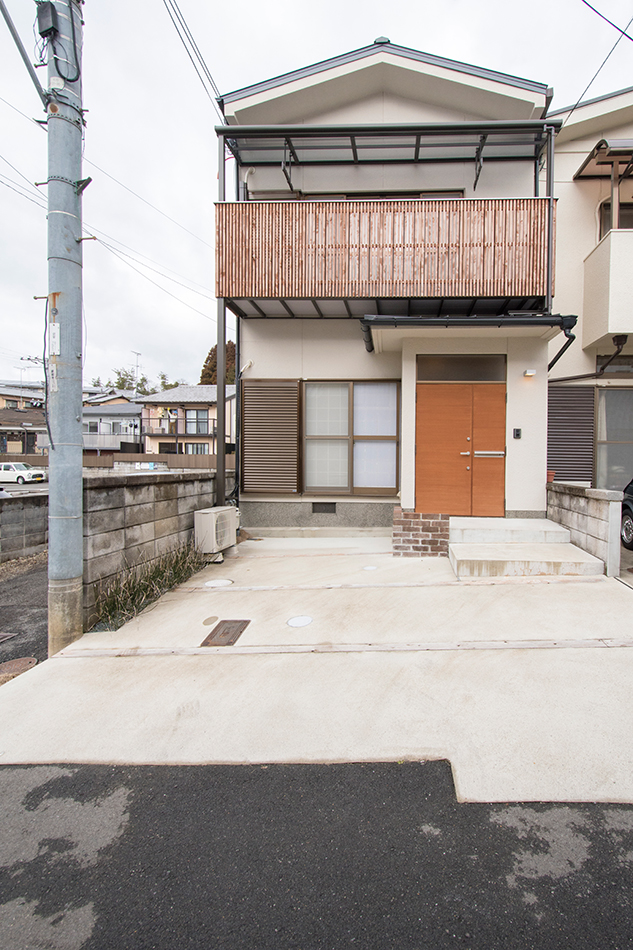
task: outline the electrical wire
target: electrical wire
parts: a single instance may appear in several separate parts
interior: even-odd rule
[[[44,409],[46,426],[49,439],[49,450],[54,450],[55,448],[52,436],[48,411],[49,390],[48,383],[48,373],[49,369],[47,359],[48,314],[48,307],[49,301],[47,296],[45,303],[44,335],[43,348],[44,389]]]
[[[116,251],[105,243],[101,241],[98,242],[117,258],[128,266],[138,274],[168,295],[189,309],[199,314],[212,322],[217,322],[215,318],[193,307],[150,278],[131,264],[127,259],[123,257]]]
[[[3,161],[25,181],[32,188],[36,190],[34,185],[32,181],[26,176],[17,168],[2,155],[0,153],[0,159]]]
[[[588,84],[583,91],[575,104],[571,109],[565,118],[562,124],[562,128],[568,122],[574,112],[578,107],[589,89],[619,44],[625,33],[621,31],[621,35],[618,38],[609,52]],[[626,30],[633,24],[633,16],[630,21],[627,23]]]
[[[2,97],[0,95],[0,101],[1,101],[10,108],[26,119],[40,128],[47,132],[46,121],[45,123],[43,119],[41,122],[32,118]]]
[[[225,119],[218,106],[217,101],[220,96],[218,88],[202,56],[176,0],[163,0],[164,5],[197,75],[221,122],[224,123]]]
[[[75,75],[71,77],[63,73],[60,68],[55,38],[56,33],[51,34],[51,42],[55,69],[59,77],[66,82],[71,83],[77,82],[81,74],[79,63],[79,57],[77,49],[75,25],[74,22],[74,12],[72,6],[73,0],[66,0],[71,26],[72,42],[75,71]],[[60,48],[66,53],[65,46],[59,41]],[[70,62],[66,54],[66,58],[65,62],[70,66]]]
[[[6,179],[6,176],[0,175],[0,183],[25,199],[30,201],[42,210],[46,211],[48,207],[29,195],[23,193],[25,191],[19,191],[17,187],[14,187],[8,183],[11,179]]]
[[[623,36],[633,41],[633,37],[623,30],[601,13],[593,6],[586,0],[580,0],[602,19],[610,25],[615,29]]]
[[[128,186],[121,182],[92,161],[88,159],[84,159],[85,162],[93,167],[116,183],[144,203],[195,238],[208,247],[212,248],[212,245],[191,231],[157,207],[134,191]]]
[[[101,239],[97,239],[100,244],[112,251],[117,250],[122,256],[134,261],[141,266],[146,268],[156,274],[170,280],[192,293],[194,293],[209,300],[216,300],[215,295],[196,290],[188,286],[184,283],[142,262],[137,260],[130,255],[113,247]]]

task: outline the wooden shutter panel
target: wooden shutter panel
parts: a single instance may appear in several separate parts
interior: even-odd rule
[[[242,385],[242,492],[261,491],[280,493],[295,493],[299,491],[299,461],[300,395],[299,382],[292,380],[243,380]]]
[[[591,386],[557,386],[553,385],[549,387],[548,406],[548,469],[555,471],[557,480],[592,481],[594,456],[594,406],[595,388]]]

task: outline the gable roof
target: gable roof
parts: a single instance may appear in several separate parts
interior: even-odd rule
[[[247,86],[222,95],[220,102],[224,104],[249,97],[311,76],[373,56],[380,52],[386,51],[397,57],[466,74],[475,77],[505,84],[538,94],[547,95],[549,90],[547,85],[496,71],[468,64],[394,44],[386,37],[379,37],[370,45],[285,73],[262,82]]]
[[[217,385],[180,385],[179,386],[142,398],[143,404],[148,405],[171,406],[190,404],[205,404],[209,405],[217,403]],[[226,399],[234,398],[236,389],[235,385],[226,385]]]

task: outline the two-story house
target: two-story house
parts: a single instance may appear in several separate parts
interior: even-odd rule
[[[143,398],[142,431],[145,443],[145,453],[152,454],[216,455],[217,446],[217,387],[213,385],[181,385]],[[235,386],[226,386],[225,431],[228,448],[232,451],[235,438]]]
[[[633,273],[633,89],[629,88],[553,113],[553,117],[563,123],[556,141],[557,248],[556,267],[556,305],[564,311],[579,314],[576,340],[550,373],[549,428],[549,467],[556,471],[556,478],[590,484],[595,487],[621,490],[633,477],[633,308],[631,304],[631,280]]]
[[[245,525],[310,525],[314,514],[330,512],[341,527],[390,525],[395,505],[427,516],[432,534],[432,515],[543,517],[546,509],[547,382],[550,341],[558,351],[577,320],[554,311],[554,141],[562,120],[546,118],[552,91],[542,84],[399,47],[382,37],[369,46],[222,96],[226,125],[216,129],[220,144],[220,200],[217,206],[216,288],[220,318],[227,307],[238,317],[238,363],[241,367],[240,502]],[[236,193],[231,195],[225,167],[235,166]]]

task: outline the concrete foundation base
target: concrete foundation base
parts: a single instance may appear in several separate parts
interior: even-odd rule
[[[54,655],[83,635],[83,576],[70,579],[60,580],[49,579],[48,604],[48,651],[49,657]]]

